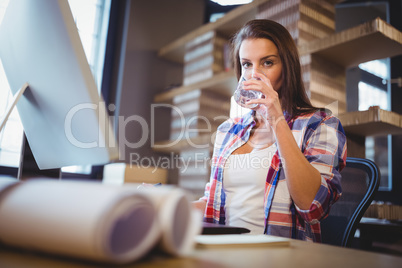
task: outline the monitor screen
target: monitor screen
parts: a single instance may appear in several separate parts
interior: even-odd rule
[[[118,146],[110,122],[106,107],[99,94],[82,46],[78,32],[67,0],[12,0],[9,4],[0,27],[0,57],[11,89],[14,95],[25,83],[29,86],[17,103],[18,110],[24,129],[25,134],[39,168],[44,169],[60,168],[65,166],[90,164],[99,165],[111,162],[118,159]]]

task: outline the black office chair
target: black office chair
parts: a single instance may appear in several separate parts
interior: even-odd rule
[[[347,157],[346,166],[341,172],[342,178],[341,182],[343,193],[340,199],[332,206],[328,217],[321,222],[322,243],[346,247],[350,247],[358,224],[366,210],[372,201],[379,185],[380,172],[377,166],[373,161],[367,159]]]

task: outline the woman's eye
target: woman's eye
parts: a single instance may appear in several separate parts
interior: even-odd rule
[[[264,64],[264,66],[268,67],[273,65],[273,62],[271,61],[265,61]]]
[[[248,62],[244,62],[243,64],[242,62],[242,67],[245,68],[247,68],[251,66],[252,65]]]

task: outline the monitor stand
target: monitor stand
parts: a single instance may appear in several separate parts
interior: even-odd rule
[[[18,180],[24,180],[36,178],[48,178],[61,179],[61,168],[53,169],[39,169],[30,147],[27,139],[24,132],[23,139],[21,150],[20,163],[18,171]]]
[[[0,132],[1,132],[6,123],[14,108],[18,102],[19,100],[23,95],[25,91],[29,89],[29,87],[28,83],[25,83],[16,93],[13,97],[13,100],[9,106],[6,110],[5,114],[3,118],[1,118],[0,125]]]
[[[18,171],[17,180],[25,180],[31,178],[50,178],[61,179],[61,169],[51,169],[43,170],[39,169],[28,142],[24,132],[23,136],[23,140],[21,148],[20,163]],[[10,105],[7,109],[5,115],[0,122],[0,132],[1,132],[7,121],[12,111],[18,102],[25,92],[25,91],[29,90],[29,84],[25,83],[16,93],[13,100]]]

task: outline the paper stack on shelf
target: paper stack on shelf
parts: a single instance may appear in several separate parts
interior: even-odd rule
[[[193,39],[193,40],[185,44],[183,85],[185,86],[191,84],[213,77],[214,74],[221,72],[225,70],[224,59],[225,52],[224,52],[227,41],[226,39],[218,35],[216,31],[210,31]]]
[[[365,212],[364,217],[391,220],[402,220],[402,206],[394,204],[387,202],[385,203],[381,201],[373,201]]]
[[[167,186],[157,187],[150,189],[138,190],[136,185],[115,186],[94,182],[36,179],[23,182],[0,180],[0,241],[5,245],[52,254],[101,262],[120,264],[133,262],[144,256],[155,246],[170,254],[179,255],[187,254],[193,247],[195,236],[201,232],[201,216],[193,211],[185,193],[181,189]]]
[[[228,118],[230,107],[230,97],[211,90],[204,90],[198,89],[174,97],[173,101],[171,131],[170,139],[174,141],[176,140],[189,139],[202,135],[212,135],[220,124]]]
[[[256,16],[257,19],[268,19],[273,20],[277,22],[286,27],[295,41],[297,42],[299,35],[298,26],[298,22],[300,19],[300,13],[299,8],[300,4],[300,0],[272,0],[262,4],[258,8],[258,12]]]
[[[298,46],[308,44],[314,40],[321,39],[335,32],[335,7],[332,1],[288,0],[272,0],[260,5],[257,18],[271,19],[281,24],[287,28]],[[307,91],[313,104],[318,107],[331,107],[336,106],[336,109],[342,112],[346,110],[345,75],[345,69],[336,65],[329,61],[318,57],[313,57],[309,54],[303,54],[300,59],[304,84]]]
[[[289,0],[271,0],[264,3],[259,6],[256,18],[267,19],[273,20],[281,24],[288,29],[293,38],[298,45],[308,42],[312,40],[322,38],[335,32],[335,8],[331,1]]]
[[[309,70],[310,77],[309,84],[310,97],[312,104],[318,107],[323,107],[328,108],[331,106],[336,106],[336,110],[340,113],[346,112],[346,69],[317,55],[312,55]]]
[[[179,156],[180,160],[177,167],[179,172],[178,177],[178,182],[180,187],[191,193],[196,197],[200,197],[203,194],[205,185],[209,178],[211,153],[213,146],[215,132],[220,124],[229,118],[230,108],[230,97],[211,90],[203,90],[197,89],[184,94],[178,95],[173,98],[173,103],[170,142],[172,144],[179,141],[185,141],[186,145],[180,148]],[[201,138],[206,136],[206,139]]]
[[[187,192],[192,195],[192,200],[196,200],[202,196],[203,196],[206,183],[209,181],[210,173],[210,164],[212,153],[211,151],[212,145],[205,148],[191,148],[191,147],[180,152],[180,157],[181,161],[179,162],[178,171],[178,178],[179,186]]]

